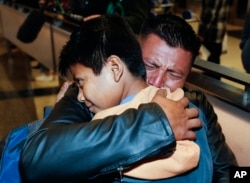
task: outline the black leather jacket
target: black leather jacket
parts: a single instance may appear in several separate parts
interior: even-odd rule
[[[235,157],[233,153],[227,144],[226,144],[224,135],[223,135],[221,126],[218,122],[218,119],[213,107],[209,102],[204,94],[199,91],[191,89],[192,88],[184,88],[185,94],[185,96],[189,98],[190,102],[191,102],[201,109],[205,115],[207,120],[207,134],[209,146],[212,155],[213,163],[213,183],[228,183],[230,182],[229,177],[229,171],[230,166],[236,166],[237,162]]]
[[[151,157],[157,154],[163,157],[166,153],[171,153],[175,145],[175,141],[168,122],[164,114],[156,104],[151,104],[141,105],[138,111],[130,109],[125,112],[120,116],[115,116],[107,118],[101,121],[97,121],[90,123],[82,123],[87,116],[89,120],[88,111],[82,112],[85,108],[79,103],[74,95],[68,93],[55,107],[50,116],[45,123],[35,135],[28,140],[23,149],[20,162],[20,166],[25,182],[66,182],[74,180],[88,179],[94,176],[117,171],[121,168],[125,168],[130,166],[141,159]],[[213,182],[229,183],[229,167],[237,164],[234,154],[226,144],[225,139],[213,108],[202,93],[191,89],[185,89],[185,95],[198,107],[202,110],[206,116],[208,129],[207,133],[209,145],[213,159],[213,167],[214,171]],[[57,111],[62,111],[59,116]],[[83,116],[78,116],[80,112]]]
[[[129,167],[142,159],[156,157],[163,157],[173,152],[175,145],[175,139],[164,112],[161,109],[157,104],[153,103],[140,106],[138,110],[132,109],[125,111],[122,115],[109,117],[102,120],[98,120],[88,123],[82,122],[91,120],[90,114],[85,106],[76,100],[77,90],[71,89],[61,101],[56,104],[51,114],[37,132],[27,140],[23,148],[20,159],[20,169],[22,176],[24,182],[47,182],[87,182],[86,179],[92,178],[97,175],[112,173]]]

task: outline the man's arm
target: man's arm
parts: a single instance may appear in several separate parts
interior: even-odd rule
[[[82,117],[78,117],[75,111],[79,112],[83,109],[75,97],[66,96],[57,103],[49,117],[38,131],[33,136],[28,139],[23,148],[20,161],[20,168],[24,182],[57,182],[70,180],[71,181],[81,180],[93,177],[99,174],[104,174],[121,169],[125,169],[137,162],[145,158],[149,158],[158,156],[162,157],[172,152],[175,146],[175,139],[164,113],[158,105],[153,103],[140,106],[138,111],[131,109],[126,111],[120,116],[113,116],[100,121],[94,121],[90,123],[81,123],[87,115],[82,115]]]

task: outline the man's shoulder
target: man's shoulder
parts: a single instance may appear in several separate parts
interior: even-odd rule
[[[185,87],[183,88],[185,97],[187,97],[190,101],[191,102],[198,106],[198,108],[201,104],[202,103],[206,102],[207,100],[205,94],[199,90],[194,88],[189,87]]]
[[[191,95],[194,97],[196,96],[197,97],[199,95],[203,95],[205,94],[201,91],[197,89],[190,87],[185,86],[183,89],[185,94],[185,96],[189,97],[190,94]],[[190,97],[193,98],[191,96]]]
[[[184,89],[185,97],[187,97],[190,101],[191,102],[197,107],[202,110],[205,114],[211,114],[211,112],[214,113],[214,110],[212,105],[207,99],[206,95],[201,91],[197,89],[186,87],[184,88],[182,89]]]

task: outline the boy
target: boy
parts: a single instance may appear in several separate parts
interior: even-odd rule
[[[120,17],[112,16],[103,16],[85,22],[79,31],[72,35],[69,41],[64,48],[60,56],[59,70],[62,75],[66,75],[69,69],[79,87],[80,91],[77,99],[84,102],[88,106],[90,111],[98,114],[94,117],[98,119],[99,112],[105,109],[121,104],[125,103],[133,98],[136,99],[147,99],[143,102],[150,102],[152,97],[144,98],[150,93],[155,93],[157,89],[151,86],[148,88],[145,80],[146,76],[145,68],[142,60],[140,47],[130,28],[127,25]],[[193,157],[198,157],[197,150],[197,146],[193,143],[189,141],[183,141],[177,145],[177,151],[171,157],[147,163],[125,172],[123,174],[130,176],[147,179],[160,179],[177,175],[185,172],[195,167],[198,159]],[[192,180],[199,170],[195,170],[196,173],[189,173],[185,178],[179,177],[184,182],[188,176]],[[212,175],[208,174],[206,179],[206,176],[201,175],[207,182],[211,182]],[[202,169],[206,168],[206,166],[210,166],[209,161],[200,163]],[[181,162],[174,164],[178,166],[174,166],[170,160],[181,160]],[[162,172],[159,165],[165,165],[166,171]],[[179,150],[184,152],[181,157],[178,157]],[[126,177],[125,180],[134,182],[134,180]],[[192,147],[194,151],[189,151],[187,147]],[[136,101],[135,107],[142,101]],[[167,181],[177,181],[174,178]],[[122,112],[120,108],[117,112]],[[112,110],[110,114],[115,114]],[[182,147],[186,147],[187,152]],[[122,105],[117,108],[125,107]],[[186,160],[191,157],[190,161]],[[208,159],[212,159],[208,155]],[[110,96],[107,101],[107,96]],[[103,116],[99,116],[101,119]]]

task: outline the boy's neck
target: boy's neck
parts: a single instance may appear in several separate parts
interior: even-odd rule
[[[141,90],[146,88],[147,86],[146,82],[143,79],[139,78],[133,78],[133,80],[127,80],[125,84],[125,85],[124,89],[125,87],[123,98],[124,99],[129,96],[133,96],[140,92]]]

